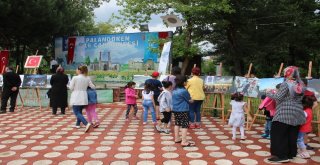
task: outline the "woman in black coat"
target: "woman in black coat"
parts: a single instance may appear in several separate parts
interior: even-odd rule
[[[60,107],[61,109],[61,114],[65,114],[65,109],[68,105],[67,99],[68,99],[67,85],[69,80],[67,75],[65,73],[64,75],[64,70],[61,66],[57,68],[56,73],[57,74],[52,75],[50,82],[51,86],[52,86],[50,94],[50,105],[52,108],[52,114],[55,115],[56,115],[57,111],[57,108]]]

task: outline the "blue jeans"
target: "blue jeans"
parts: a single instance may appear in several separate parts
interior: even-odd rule
[[[144,109],[143,116],[143,121],[146,122],[147,122],[148,112],[149,108],[151,110],[152,120],[154,122],[156,122],[156,119],[155,108],[152,101],[150,100],[143,100],[143,103],[142,104]]]
[[[306,146],[304,142],[304,136],[307,134],[303,132],[299,132],[298,135],[297,141],[297,145],[299,149],[306,149]]]
[[[265,127],[265,133],[266,135],[270,135],[272,122],[271,120],[266,120]]]
[[[76,122],[76,126],[80,126],[81,121],[84,125],[86,125],[89,123],[87,121],[82,114],[82,109],[86,106],[82,105],[73,105],[73,109],[74,115],[75,115],[77,119]]]
[[[200,113],[201,109],[201,105],[203,101],[204,100],[194,100],[194,102],[192,103],[190,103],[189,108],[189,121],[192,123],[194,123],[195,121],[194,122],[195,118],[196,118],[196,122],[199,122],[201,121],[201,115]],[[196,115],[196,117],[194,116]]]

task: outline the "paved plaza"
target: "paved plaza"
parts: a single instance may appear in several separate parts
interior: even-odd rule
[[[189,130],[188,139],[196,143],[196,147],[181,147],[181,145],[174,142],[173,134],[158,133],[154,128],[151,122],[151,116],[149,116],[149,124],[143,125],[141,120],[135,120],[125,121],[124,115],[126,109],[126,105],[122,103],[113,103],[109,104],[101,104],[97,110],[101,123],[100,127],[90,129],[88,133],[84,133],[84,127],[77,129],[72,127],[75,123],[75,117],[69,109],[66,115],[59,115],[55,116],[51,115],[51,111],[47,109],[40,110],[35,107],[28,107],[13,113],[0,114],[0,164],[17,165],[23,164],[38,165],[45,165],[49,164],[56,165],[72,165],[76,164],[95,165],[105,164],[118,165],[151,165],[156,164],[163,165],[194,165],[217,164],[225,165],[234,164],[234,165],[243,164],[247,165],[254,164],[269,164],[266,159],[270,157],[269,146],[270,141],[266,139],[262,139],[260,136],[264,128],[262,124],[254,124],[252,131],[246,131],[247,140],[243,141],[237,140],[235,141],[231,140],[231,128],[223,124],[221,120],[217,118],[207,117],[202,117],[203,127],[200,129]],[[304,159],[294,158],[289,164],[320,164],[320,145],[315,134],[310,134],[309,139],[311,140],[310,145],[316,149],[309,151],[312,156],[311,159]],[[139,104],[139,117],[142,113],[142,108]]]

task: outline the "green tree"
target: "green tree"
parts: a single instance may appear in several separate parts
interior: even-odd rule
[[[39,54],[43,55],[48,62],[52,53],[52,39],[57,36],[74,35],[80,34],[84,35],[90,33],[94,27],[93,16],[93,12],[94,8],[98,7],[103,0],[84,0],[80,1],[68,0],[32,0],[28,1],[20,0],[2,0],[0,3],[0,18],[1,22],[0,31],[0,39],[1,47],[10,48],[12,57],[16,61],[16,65],[24,66],[25,55],[35,54],[36,50],[39,50]]]
[[[198,38],[193,33],[195,28],[197,28],[194,23],[197,20],[205,16],[201,14],[211,11],[218,11],[231,12],[229,4],[228,5],[229,0],[216,1],[208,0],[178,0],[180,1],[172,0],[155,0],[151,1],[129,0],[117,0],[118,4],[125,8],[120,11],[120,16],[116,17],[123,20],[129,24],[127,25],[132,25],[137,28],[139,24],[145,23],[151,20],[151,14],[167,14],[174,13],[181,16],[186,24],[181,32],[181,34],[178,38],[180,44],[174,44],[174,50],[179,49],[180,51],[173,52],[174,57],[182,56],[185,58],[182,69],[182,73],[184,73],[190,61],[190,57],[194,56],[195,44],[202,38]]]
[[[319,14],[313,13],[319,6],[319,1],[294,1],[290,0],[276,1],[263,0],[259,1],[252,1],[254,0],[244,1],[230,0],[229,4],[234,12],[232,13],[221,12],[219,11],[210,13],[211,19],[206,18],[197,20],[198,29],[195,33],[214,44],[217,45],[217,50],[215,53],[219,58],[218,60],[224,63],[224,68],[234,75],[244,75],[250,63],[254,63],[254,71],[259,77],[272,76],[278,69],[281,62],[285,62],[285,66],[290,65],[296,65],[306,69],[309,60],[313,60],[317,63],[315,68],[319,68],[319,51],[316,47],[320,44],[318,35],[313,34],[319,34]]]
[[[91,61],[90,62],[90,57],[88,56],[87,55],[85,59],[85,63],[88,67],[90,65]]]

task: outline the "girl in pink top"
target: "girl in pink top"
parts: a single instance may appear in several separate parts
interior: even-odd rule
[[[136,100],[138,97],[138,95],[136,95],[135,88],[134,90],[136,83],[134,82],[128,82],[128,83],[125,88],[125,93],[126,99],[125,101],[127,105],[126,117],[126,121],[130,120],[129,119],[129,114],[132,106],[134,109],[134,119],[140,119],[135,115],[137,115],[137,111],[138,111]]]
[[[312,108],[315,108],[317,105],[317,100],[313,92],[307,90],[304,92],[304,96],[302,100],[302,103],[304,107],[304,112],[306,117],[306,121],[305,124],[301,125],[300,129],[299,130],[297,141],[298,151],[297,157],[304,158],[310,158],[310,154],[307,151],[306,146],[304,142],[304,137],[309,133],[312,131],[312,124],[311,126],[312,118]]]

